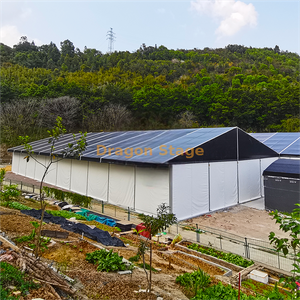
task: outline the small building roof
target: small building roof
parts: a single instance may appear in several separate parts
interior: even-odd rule
[[[265,169],[263,173],[263,176],[275,176],[282,177],[295,178],[299,178],[300,180],[300,160],[298,159],[278,159]]]

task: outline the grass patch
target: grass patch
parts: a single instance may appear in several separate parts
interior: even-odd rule
[[[15,286],[17,291],[21,291],[21,295],[24,296],[26,295],[26,292],[29,292],[29,289],[38,289],[39,285],[35,284],[27,275],[20,271],[18,269],[6,262],[0,262],[0,276],[1,280],[0,287],[0,299],[4,299],[9,300],[18,299],[20,298],[12,295],[12,291],[7,287],[11,286]]]
[[[187,246],[187,248],[215,257],[223,260],[236,265],[239,266],[246,268],[252,265],[254,262],[251,260],[244,259],[242,256],[230,253],[226,253],[222,251],[216,250],[212,248],[200,246],[200,245],[194,243],[192,244]]]
[[[46,210],[46,212],[54,216],[63,217],[67,219],[74,217],[77,219],[75,220],[86,220],[86,218],[84,216],[71,212],[63,210]]]
[[[150,265],[147,263],[145,263],[145,268],[146,270],[150,270]],[[136,264],[141,268],[144,268],[144,264],[142,263],[138,263],[140,264]],[[152,267],[152,271],[154,272],[158,272],[158,270],[156,270],[156,269]]]

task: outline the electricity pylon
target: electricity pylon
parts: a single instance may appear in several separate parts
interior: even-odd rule
[[[109,40],[108,47],[108,53],[110,53],[110,55],[113,51],[113,44],[115,40],[115,33],[114,33],[112,28],[110,28],[109,32],[108,30],[106,37],[107,35],[107,40]]]

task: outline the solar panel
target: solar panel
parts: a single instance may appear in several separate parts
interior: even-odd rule
[[[87,133],[87,147],[81,157],[82,160],[107,161],[118,161],[144,163],[155,163],[160,164],[165,163],[177,157],[181,151],[186,152],[186,149],[198,147],[207,142],[215,138],[236,128],[236,127],[221,128],[200,128],[184,129],[162,130],[136,131],[103,132]],[[269,133],[250,134],[271,148],[276,151],[288,150],[287,147],[291,142],[295,140],[295,134]],[[49,155],[50,151],[49,138],[31,143],[34,152],[38,154]],[[55,154],[58,154],[67,147],[68,143],[73,142],[73,134],[66,134],[55,144]],[[10,151],[21,151],[23,147],[19,146],[10,149]],[[298,154],[297,143],[290,150]],[[76,137],[81,136],[78,133]]]
[[[276,134],[278,133],[274,133],[274,132],[272,133],[250,133],[250,135],[256,139],[261,142],[263,142]]]
[[[280,153],[284,150],[296,140],[300,137],[300,133],[282,133],[280,132],[266,140],[264,143],[267,146],[271,148],[275,151],[279,153]]]
[[[297,140],[292,144],[286,148],[286,149],[281,152],[281,154],[286,155],[295,155],[300,156],[300,138],[297,139],[299,140]]]

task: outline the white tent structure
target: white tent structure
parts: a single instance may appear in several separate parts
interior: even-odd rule
[[[112,132],[88,133],[87,138],[88,147],[79,160],[71,159],[59,160],[59,154],[72,139],[72,135],[64,135],[56,146],[58,162],[53,164],[45,179],[45,182],[61,188],[119,206],[129,208],[141,213],[155,214],[159,204],[164,203],[168,204],[179,220],[190,218],[213,211],[221,209],[261,197],[263,192],[262,173],[266,167],[278,158],[278,154],[274,151],[237,127],[229,128],[212,128],[142,131]],[[44,169],[42,165],[49,159],[49,145],[47,139],[31,143],[37,161],[30,159],[28,164],[24,158],[25,154],[22,146],[9,149],[13,153],[12,172],[40,181]]]

